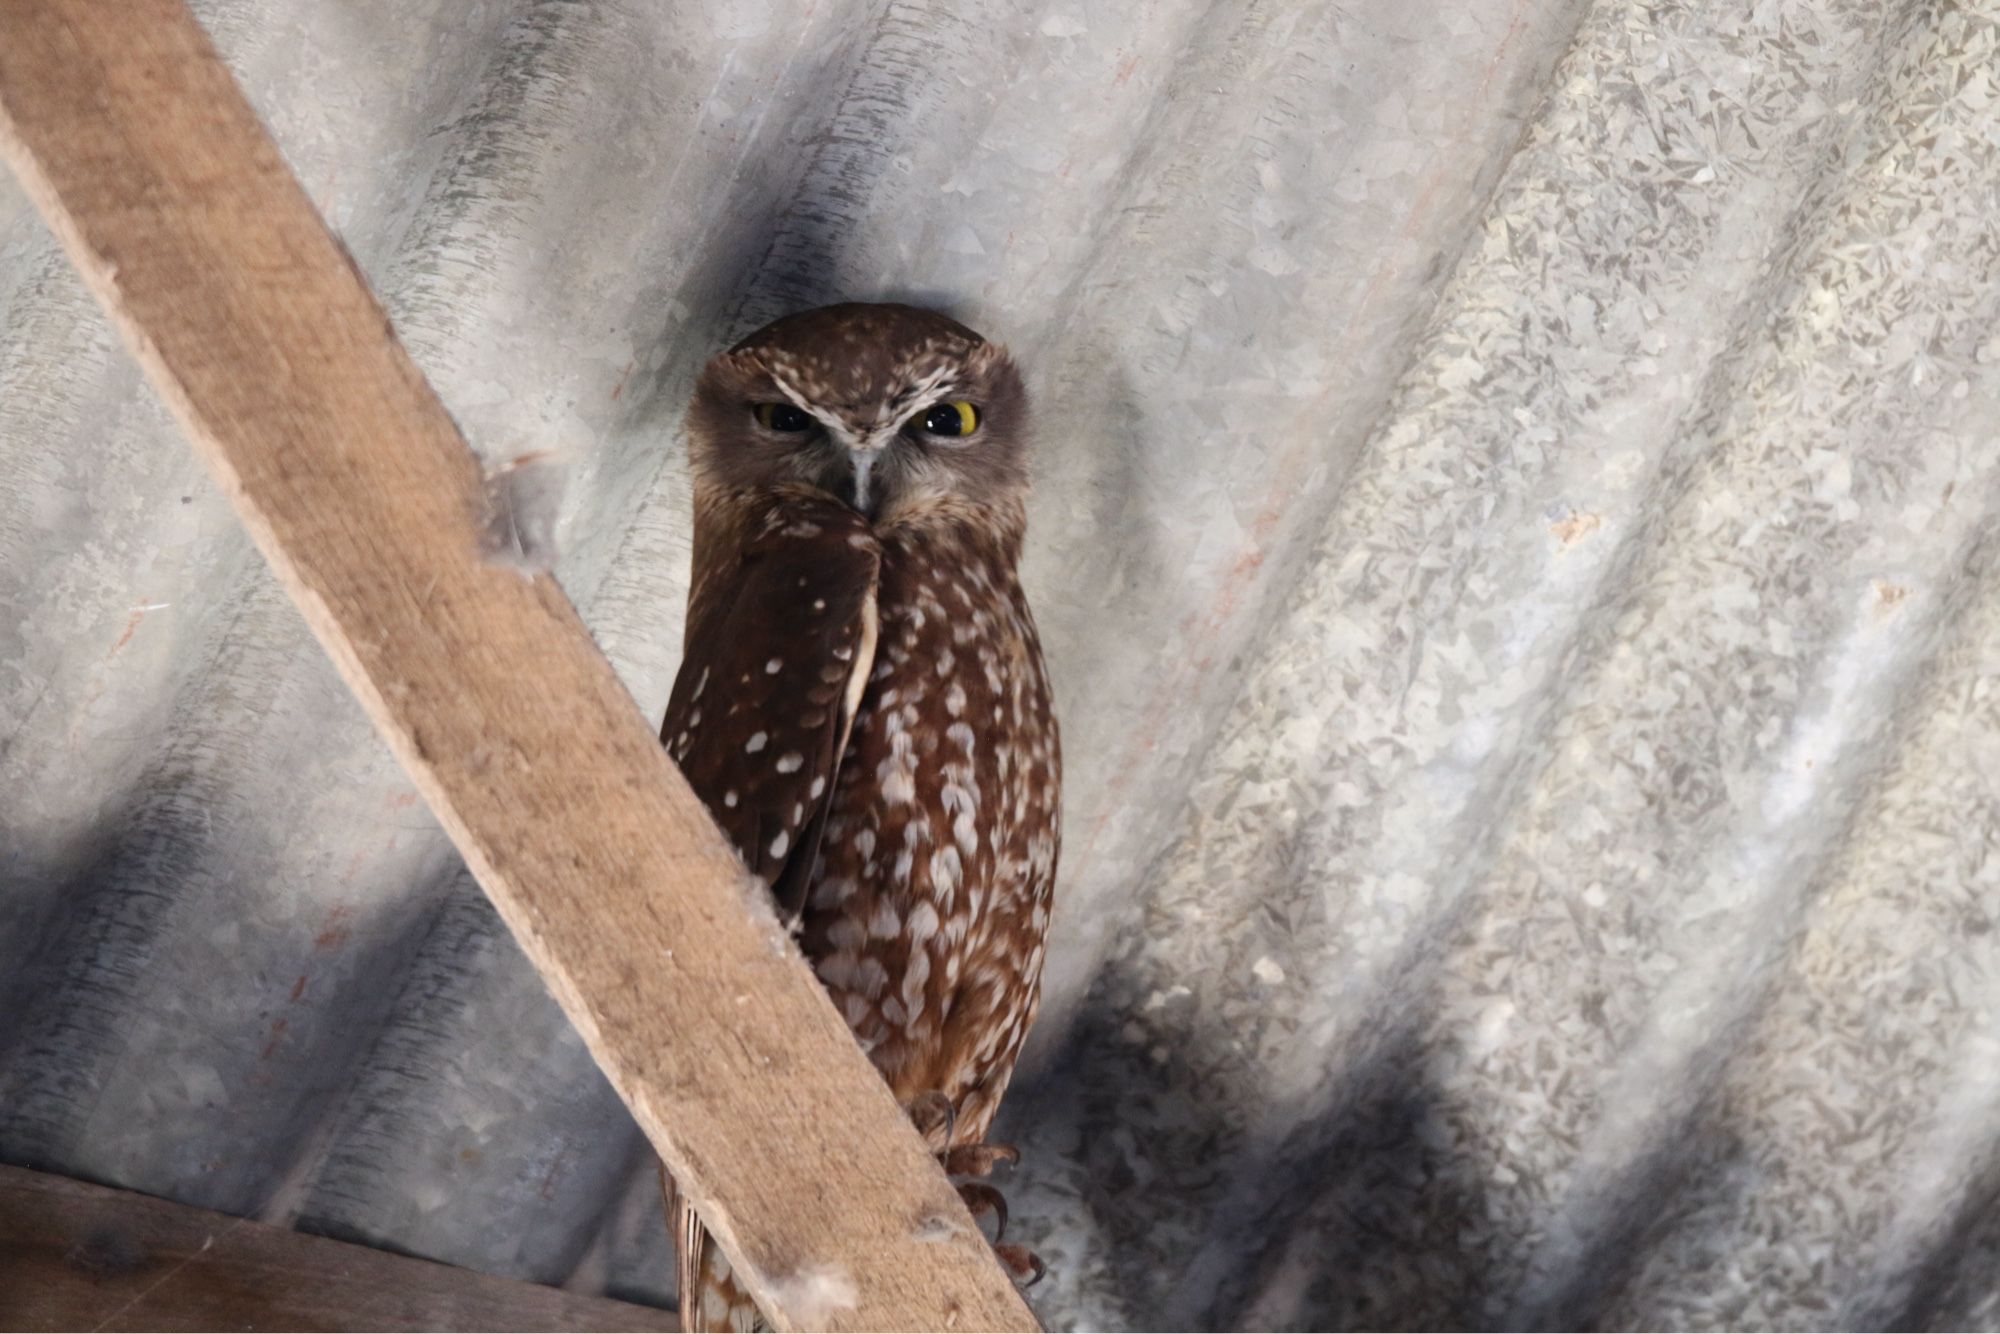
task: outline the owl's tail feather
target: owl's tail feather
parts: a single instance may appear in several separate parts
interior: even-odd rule
[[[688,1334],[711,1331],[730,1331],[741,1334],[769,1329],[753,1299],[734,1277],[728,1260],[702,1225],[689,1203],[680,1194],[662,1165],[662,1185],[667,1200],[670,1230],[675,1244],[680,1328]]]

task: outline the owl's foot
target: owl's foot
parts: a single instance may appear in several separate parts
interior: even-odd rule
[[[1015,1146],[1006,1144],[952,1144],[958,1109],[943,1092],[932,1090],[914,1097],[907,1112],[944,1170],[951,1177],[989,1178],[996,1166],[1017,1164],[1021,1155]],[[1047,1274],[1044,1262],[1024,1245],[1003,1241],[1008,1219],[1008,1209],[1001,1191],[981,1180],[956,1182],[956,1188],[977,1225],[990,1215],[994,1220],[992,1248],[997,1259],[1020,1287],[1032,1287]]]
[[[1018,1285],[1025,1288],[1035,1286],[1046,1274],[1046,1265],[1036,1254],[1021,1244],[996,1242],[992,1247],[994,1254]]]
[[[1003,1241],[1008,1219],[1008,1211],[1003,1195],[993,1186],[977,1181],[957,1183],[958,1191],[977,1224],[990,1214],[996,1220],[991,1245],[995,1256],[1018,1285],[1030,1288],[1044,1277],[1047,1269],[1040,1258],[1025,1246]],[[979,1160],[981,1174],[990,1170],[995,1161],[1014,1161],[1019,1155],[1009,1146],[965,1146],[969,1148],[993,1148],[1001,1152],[982,1156]]]
[[[996,1165],[1013,1165],[1019,1162],[1019,1151],[1015,1146],[1002,1144],[975,1144],[958,1146],[950,1149],[941,1155],[941,1161],[947,1175],[985,1178],[990,1175]]]
[[[1012,1145],[998,1144],[952,1145],[958,1109],[942,1091],[931,1090],[912,1098],[907,1113],[922,1137],[935,1154],[947,1175],[988,1177],[996,1165],[1013,1165],[1019,1162],[1019,1150]]]

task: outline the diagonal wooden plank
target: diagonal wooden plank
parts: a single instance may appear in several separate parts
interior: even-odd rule
[[[57,1176],[0,1165],[0,1330],[106,1329],[111,1330],[671,1330],[678,1327],[669,1312],[492,1276],[289,1230]]]
[[[553,581],[482,560],[482,476],[450,419],[398,342],[364,281],[318,217],[181,0],[7,0],[0,4],[0,147],[237,507],[251,534],[610,1078],[768,1312],[784,1327],[1033,1329],[1033,1320],[942,1176]]]

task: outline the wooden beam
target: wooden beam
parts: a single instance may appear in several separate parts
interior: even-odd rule
[[[345,252],[324,227],[182,0],[7,0],[0,4],[0,148],[228,494],[262,551],[572,1021],[767,1313],[782,1327],[1034,1329],[1030,1313],[782,929],[552,580],[482,556],[487,514],[481,470]]]
[[[0,1330],[673,1330],[677,1323],[665,1311],[462,1270],[56,1176],[0,1165]]]

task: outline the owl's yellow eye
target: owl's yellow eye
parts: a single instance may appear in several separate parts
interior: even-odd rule
[[[959,437],[971,435],[978,429],[979,417],[977,409],[970,402],[959,401],[937,404],[928,409],[923,420],[924,430],[929,434],[948,437]]]
[[[759,424],[770,430],[783,433],[798,433],[808,430],[812,420],[809,414],[789,403],[762,403],[754,406],[754,414]]]

